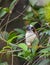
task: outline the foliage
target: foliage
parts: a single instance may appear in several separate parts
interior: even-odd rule
[[[37,38],[33,41],[32,45],[32,49],[29,49],[27,45],[24,43],[22,43],[18,44],[18,48],[19,47],[23,50],[19,52],[18,55],[18,56],[23,58],[29,61],[30,60],[32,60],[35,55],[37,55],[36,51],[38,50],[37,45],[38,47],[39,40]],[[31,51],[32,51],[32,52],[31,53]]]
[[[47,48],[43,49],[39,52],[43,55],[41,56],[47,56],[47,58],[50,54],[50,47]]]
[[[0,11],[0,18],[2,18],[5,14],[9,12],[9,9],[7,8],[1,8]]]
[[[35,0],[29,0],[31,5],[34,6],[37,2],[37,0],[33,1]]]
[[[6,62],[2,62],[4,63],[0,63],[0,65],[8,65],[8,63]]]
[[[27,45],[23,43],[21,43],[17,45],[25,51],[29,50],[28,49]]]
[[[26,13],[24,17],[23,18],[24,22],[25,20],[24,24],[27,22],[28,23],[34,26],[35,27],[35,25],[39,23],[41,26],[41,27],[36,29],[37,28],[35,28],[37,32],[38,32],[38,37],[40,37],[33,42],[33,46],[31,50],[29,49],[28,48],[28,47],[25,42],[24,39],[25,41],[25,32],[26,32],[24,28],[27,28],[24,26],[23,29],[17,28],[16,28],[12,31],[8,33],[7,31],[0,32],[0,39],[4,41],[5,43],[6,41],[7,46],[3,47],[1,51],[0,49],[1,52],[7,51],[7,49],[20,50],[17,52],[13,54],[17,55],[19,57],[26,59],[28,61],[33,60],[33,59],[37,57],[35,56],[41,55],[38,57],[50,57],[50,42],[47,41],[50,40],[49,36],[50,38],[50,4],[44,5],[46,6],[40,7],[38,9],[38,5],[36,9],[36,7],[35,4],[36,6],[37,0],[29,0],[29,7],[27,11],[26,9]],[[8,13],[8,14],[11,13],[12,13],[13,7],[14,9],[15,5],[18,1],[19,0],[13,0],[9,7],[4,8],[0,7],[0,19],[5,15]],[[48,63],[50,59],[47,59],[43,61],[38,64],[35,63],[35,65],[42,65],[43,64],[44,65]],[[40,49],[38,45],[41,45],[43,47],[41,48],[40,46]],[[41,24],[39,22],[40,20]],[[3,65],[2,62],[1,65]]]
[[[31,52],[28,48],[26,44],[22,43],[20,43],[19,45],[18,43],[18,48],[19,46],[22,50],[22,51],[18,53],[18,56],[23,58],[27,60],[28,61],[32,59],[33,53],[31,53]]]
[[[45,65],[50,62],[50,60],[48,59],[47,59],[43,61],[38,65]]]
[[[49,65],[48,64],[50,61],[49,59],[46,59],[39,61],[36,63],[31,65],[47,65],[45,64]]]
[[[44,7],[45,15],[45,20],[50,23],[50,3]]]
[[[12,11],[15,5],[18,1],[19,0],[13,0],[9,7],[10,11]],[[12,8],[12,6],[13,6],[13,7]]]
[[[0,10],[0,18],[1,18],[7,13],[11,13],[15,5],[16,2],[17,4],[18,0],[13,0],[9,7],[5,8],[1,7]]]

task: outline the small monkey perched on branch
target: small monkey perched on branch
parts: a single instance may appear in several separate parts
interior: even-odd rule
[[[34,27],[31,25],[27,25],[26,30],[27,30],[25,36],[25,40],[27,45],[29,49],[33,49],[31,48],[37,49],[43,46],[39,45],[38,46],[39,42],[38,35],[36,31],[34,30],[33,32]]]

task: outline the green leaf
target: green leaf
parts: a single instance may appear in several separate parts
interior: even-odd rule
[[[37,45],[38,47],[39,39],[37,38],[33,40],[35,41],[32,42],[32,50],[34,56],[37,50],[38,50]]]
[[[45,29],[45,30],[42,32],[47,34],[50,35],[50,30]]]
[[[30,5],[27,9],[27,12],[32,12],[32,7]]]
[[[4,63],[0,63],[0,65],[8,65],[8,63],[6,62],[2,62]]]
[[[8,38],[7,43],[11,43],[16,37],[17,39],[17,36],[15,32],[11,32],[13,33],[10,33]]]
[[[31,25],[35,26],[33,25],[37,24],[37,22],[32,22]]]
[[[16,33],[17,32],[13,32],[9,34],[8,40],[15,36],[17,36]]]
[[[9,9],[7,8],[2,8],[0,11],[0,18],[4,16],[5,14],[9,12]]]
[[[18,37],[16,36],[12,37],[11,39],[7,40],[7,43],[10,43],[16,38]]]
[[[37,2],[38,0],[29,0],[30,3],[33,7]]]
[[[47,65],[50,61],[50,59],[46,59],[41,62],[39,62],[41,63],[37,65]]]
[[[18,33],[25,34],[25,31],[21,29],[17,28],[18,29],[13,29]]]
[[[23,57],[21,56],[25,53],[23,52],[19,52],[18,55],[19,57]]]
[[[26,20],[30,18],[32,18],[33,14],[32,12],[28,13],[23,19],[27,19]]]
[[[11,47],[10,46],[6,46],[2,48],[4,49],[3,50],[7,49],[11,49]]]
[[[9,35],[7,31],[6,33],[5,30],[2,34],[3,38],[6,40],[8,40]]]
[[[50,52],[50,47],[43,49],[39,52],[42,53],[46,53]]]
[[[18,0],[13,0],[11,4],[10,5],[9,9],[12,10],[14,7],[16,3],[17,5]]]
[[[18,47],[22,48],[24,51],[27,51],[28,49],[27,45],[25,43],[21,43],[17,45],[19,46]]]
[[[39,15],[44,14],[44,8],[40,8],[38,11],[38,13],[41,14]]]
[[[24,36],[24,34],[19,34],[21,35],[18,35],[17,39],[22,39]]]
[[[29,61],[31,59],[32,59],[33,56],[30,52],[29,50],[25,51],[22,51],[18,53],[18,56],[23,58]],[[32,56],[32,57],[31,57],[31,56]]]
[[[16,50],[17,49],[17,45],[15,44],[11,44],[13,43],[9,44],[12,48],[14,50]]]

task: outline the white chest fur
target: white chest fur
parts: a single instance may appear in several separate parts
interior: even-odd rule
[[[27,31],[25,37],[26,43],[27,45],[31,45],[31,44],[34,40],[36,38],[36,34],[32,31]]]

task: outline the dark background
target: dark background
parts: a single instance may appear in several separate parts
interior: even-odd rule
[[[28,6],[28,0],[19,0],[17,4],[16,4],[10,17],[10,20],[18,16],[19,14],[20,16],[21,11],[22,13],[24,9]],[[21,28],[25,25],[24,24],[22,17],[24,17],[22,15],[17,19],[8,24],[7,28],[7,32],[8,31],[14,30],[12,29],[19,27],[17,28]],[[0,5],[0,7],[9,7],[12,1],[13,0],[1,0]],[[7,21],[7,17],[3,22],[1,26],[5,24]],[[20,13],[16,12],[19,11]],[[4,15],[3,19],[5,17]],[[24,7],[25,5],[25,8]],[[4,31],[4,28],[3,29]]]

